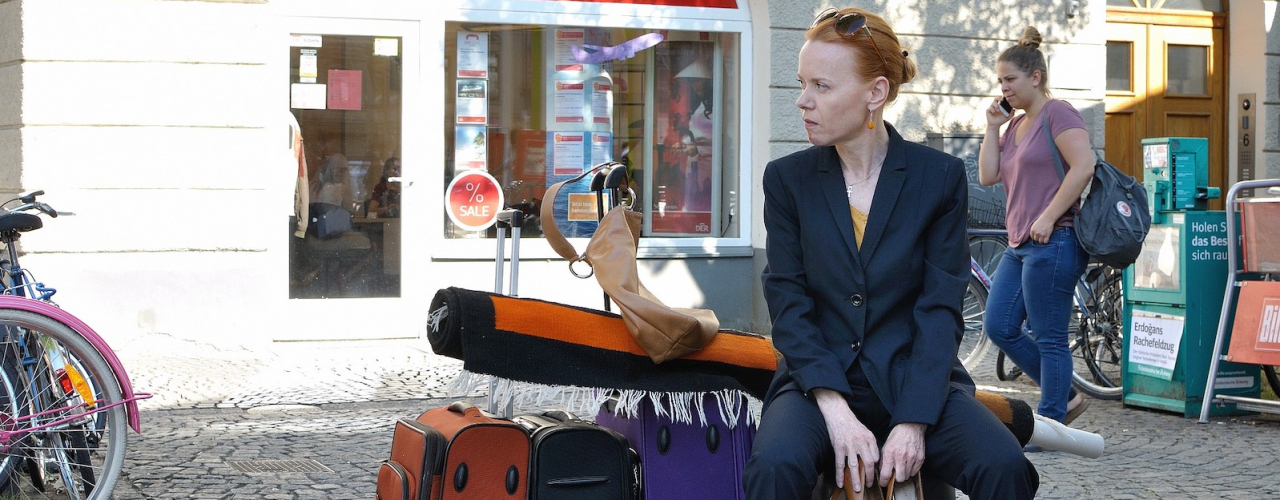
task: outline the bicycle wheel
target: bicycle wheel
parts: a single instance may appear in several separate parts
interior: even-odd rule
[[[969,236],[968,240],[971,257],[988,276],[993,276],[999,263],[1008,247],[1007,237],[991,235]]]
[[[16,342],[0,342],[0,427],[7,431],[15,429],[20,421],[30,414],[30,405],[26,401],[25,393],[18,390],[22,386],[17,368],[22,361]],[[0,453],[0,495],[13,491],[21,473],[20,468],[26,463],[21,454]],[[0,445],[0,450],[20,446],[21,442],[16,440],[10,444]]]
[[[1262,370],[1274,394],[1280,397],[1280,377],[1277,376],[1276,367],[1267,365],[1262,366]]]
[[[1122,273],[1108,266],[1098,271],[1092,271],[1086,274],[1086,287],[1084,310],[1078,308],[1073,319],[1072,353],[1075,370],[1073,382],[1077,389],[1097,399],[1117,400],[1122,396],[1121,369],[1123,341],[1122,326],[1123,299],[1122,294]]]
[[[958,356],[966,370],[972,371],[980,364],[990,344],[983,327],[987,290],[979,279],[971,276],[961,310],[964,323],[964,329],[958,352]]]
[[[126,442],[126,419],[124,406],[109,406],[122,401],[118,381],[105,360],[91,344],[70,328],[51,318],[26,311],[0,310],[0,331],[6,339],[24,339],[26,361],[18,371],[17,393],[27,395],[34,410],[32,417],[19,422],[15,430],[25,433],[19,445],[0,450],[0,455],[22,457],[36,466],[32,484],[23,486],[18,497],[24,499],[63,498],[101,500],[109,498],[122,469]],[[93,405],[93,409],[84,409],[87,404]]]

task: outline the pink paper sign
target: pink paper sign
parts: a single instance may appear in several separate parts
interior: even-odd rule
[[[328,74],[328,108],[342,110],[362,110],[362,72],[358,70],[347,70],[329,69]]]

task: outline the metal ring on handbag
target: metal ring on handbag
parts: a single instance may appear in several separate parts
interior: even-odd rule
[[[637,198],[635,191],[628,185],[626,192],[627,192],[626,199],[625,208],[629,210],[633,209],[634,203]]]
[[[589,262],[579,256],[573,259],[569,260],[569,269],[571,273],[576,277],[581,279],[585,279],[591,277],[594,273],[594,269]],[[576,262],[586,262],[590,270],[587,274],[583,275],[576,271],[573,267]]]

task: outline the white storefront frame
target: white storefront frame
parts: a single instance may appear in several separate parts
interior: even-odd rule
[[[666,284],[646,281],[652,289],[680,289],[662,297],[674,305],[700,305],[708,291],[696,286],[699,263],[687,265],[677,261],[688,257],[702,262],[717,257],[750,257],[754,221],[753,164],[754,41],[746,0],[739,0],[738,10],[564,1],[454,1],[435,3],[379,2],[375,10],[364,4],[332,0],[312,1],[289,0],[273,4],[279,37],[277,67],[271,69],[272,100],[284,107],[289,99],[282,75],[288,74],[287,38],[291,33],[404,36],[405,55],[402,157],[406,191],[402,214],[407,224],[402,233],[402,277],[400,298],[284,299],[283,317],[291,320],[274,331],[273,340],[314,340],[423,337],[427,306],[436,289],[450,286],[491,289],[495,242],[491,239],[449,239],[444,236],[444,83],[446,22],[507,23],[720,32],[739,36],[740,94],[730,111],[740,113],[738,134],[739,142],[736,213],[737,235],[731,238],[645,238],[640,245],[642,259],[675,259],[659,266]],[[599,308],[600,293],[593,280],[573,280],[544,239],[522,239],[522,291],[540,287],[544,298]],[[287,297],[288,245],[284,237],[273,239],[268,253],[276,297]],[[292,192],[279,184],[274,199],[292,199]],[[584,238],[573,242],[581,249],[587,243]],[[555,287],[537,285],[552,279]],[[539,296],[535,290],[521,295]]]

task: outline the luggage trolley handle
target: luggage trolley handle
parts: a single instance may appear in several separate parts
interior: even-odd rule
[[[512,234],[511,273],[508,296],[518,297],[518,288],[520,235],[525,215],[519,209],[504,209],[498,213],[496,224],[497,232],[497,243],[495,281],[494,293],[502,294],[503,283],[504,255],[506,233],[509,228]],[[498,384],[497,378],[491,378],[489,385],[488,404],[488,410],[490,414],[499,414],[495,395]],[[513,403],[509,398],[505,410],[501,415],[509,418],[513,413]]]
[[[598,215],[598,220],[602,220],[607,212],[621,203],[623,191],[629,192],[629,206],[634,200],[634,193],[630,191],[626,166],[617,162],[610,162],[597,171],[591,181],[590,188],[596,195]],[[603,292],[603,299],[604,311],[611,311],[611,300],[607,292]],[[604,207],[604,193],[606,189],[610,194],[610,207]]]
[[[524,217],[522,212],[517,209],[506,209],[499,212],[496,223],[497,231],[497,245],[494,293],[501,294],[504,280],[503,263],[505,259],[504,253],[506,232],[510,228],[512,236],[511,273],[508,295],[512,297],[518,297],[518,273],[520,238]]]

